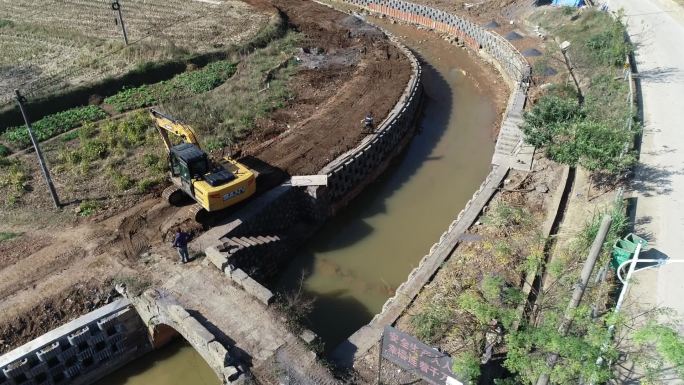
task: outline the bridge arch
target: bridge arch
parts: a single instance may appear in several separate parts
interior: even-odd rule
[[[150,289],[138,296],[130,295],[124,287],[117,287],[119,291],[129,299],[147,327],[151,344],[156,348],[162,346],[171,341],[175,336],[180,335],[198,352],[224,384],[229,384],[237,380],[241,373],[236,367],[225,346],[220,342],[216,340],[215,336],[194,317],[189,314],[169,292],[159,289]]]

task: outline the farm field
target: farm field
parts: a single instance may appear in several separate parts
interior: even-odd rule
[[[181,58],[190,54],[222,50],[250,39],[267,23],[269,17],[241,1],[127,0],[120,2],[130,45],[125,46],[110,0],[69,0],[65,1],[45,0],[0,0],[0,43],[3,53],[0,57],[0,107],[10,102],[16,87],[32,97],[43,96],[72,87],[123,74],[146,63]]]

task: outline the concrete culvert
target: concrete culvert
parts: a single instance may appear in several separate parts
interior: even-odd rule
[[[505,35],[505,38],[510,41],[514,40],[518,40],[523,38],[523,36],[518,33],[514,31],[511,32]]]
[[[521,53],[526,57],[537,57],[542,55],[542,52],[534,48],[529,49],[525,50]]]

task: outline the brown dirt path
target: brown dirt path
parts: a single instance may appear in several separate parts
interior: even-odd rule
[[[387,115],[401,95],[410,77],[411,69],[408,59],[382,34],[351,16],[309,1],[295,0],[276,0],[273,4],[286,14],[293,28],[304,34],[307,46],[323,51],[323,56],[333,61],[340,56],[349,60],[319,68],[300,69],[293,82],[296,99],[294,105],[279,112],[279,117],[285,118],[288,128],[267,146],[251,149],[247,144],[246,153],[252,154],[274,166],[281,168],[292,174],[313,174],[341,154],[355,146],[363,136],[361,121],[367,112],[372,112],[378,121]]]

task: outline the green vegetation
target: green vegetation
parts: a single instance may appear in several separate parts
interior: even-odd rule
[[[83,217],[87,217],[92,215],[97,212],[97,210],[101,207],[99,203],[95,201],[93,201],[88,200],[80,203],[78,209],[78,215]]]
[[[12,206],[17,203],[27,190],[30,176],[24,165],[20,160],[12,159],[0,158],[0,190],[2,193],[2,198],[0,198],[4,205],[8,206]]]
[[[235,73],[236,65],[232,61],[225,60],[211,63],[201,69],[182,73],[169,80],[149,85],[126,89],[112,96],[105,98],[104,102],[111,105],[120,112],[153,105],[172,100],[176,100],[206,92],[221,85]]]
[[[582,166],[596,174],[619,175],[631,167],[636,161],[634,153],[628,150],[638,132],[629,121],[634,119],[629,98],[629,84],[623,79],[625,61],[632,48],[625,40],[625,27],[607,13],[594,10],[586,10],[579,13],[566,10],[544,10],[532,18],[561,40],[572,41],[568,53],[575,73],[579,79],[583,97],[582,105],[578,101],[577,92],[568,92],[567,88],[555,87],[540,98],[531,111],[525,113],[523,129],[527,142],[537,147],[545,148],[547,156],[555,161],[573,166]],[[545,56],[535,66],[535,73],[543,72],[552,58]],[[550,55],[559,56],[554,47],[549,47]],[[560,64],[564,59],[555,57]]]
[[[0,242],[5,241],[12,239],[21,235],[21,233],[5,232],[0,232]]]
[[[478,357],[471,352],[465,352],[454,357],[452,365],[452,371],[462,379],[468,383],[476,383],[477,378],[480,376],[480,361]]]
[[[537,147],[545,148],[548,157],[557,162],[574,166],[580,165],[591,171],[604,172],[611,174],[617,174],[624,171],[633,165],[636,161],[635,154],[624,151],[626,145],[633,141],[636,131],[623,126],[616,127],[608,123],[588,118],[588,113],[574,100],[545,94],[534,106],[531,111],[525,113],[524,117],[525,121],[522,127],[527,142]]]
[[[134,188],[139,193],[146,193],[164,181],[167,167],[165,159],[159,155],[163,150],[156,131],[152,127],[151,119],[145,111],[139,111],[118,119],[109,120],[98,124],[87,124],[80,128],[66,146],[61,146],[55,160],[57,172],[67,171],[75,176],[88,177],[105,177],[115,191],[124,192]]]
[[[684,338],[677,332],[675,328],[669,325],[663,325],[652,320],[636,331],[633,338],[636,345],[655,355],[655,359],[651,359],[643,363],[647,371],[646,378],[643,382],[645,384],[652,384],[657,383],[658,374],[668,365],[672,367],[679,377],[684,377]]]
[[[47,116],[33,123],[32,127],[37,140],[42,141],[48,139],[87,122],[91,122],[104,119],[107,115],[103,110],[96,106],[84,106],[75,108]],[[3,135],[3,139],[18,148],[23,148],[28,147],[31,143],[26,127],[24,125],[8,128]]]
[[[244,60],[244,65],[240,72],[221,87],[209,93],[182,101],[172,101],[163,106],[172,115],[193,125],[201,134],[205,147],[209,150],[221,148],[238,141],[251,131],[257,119],[267,116],[271,111],[284,107],[292,97],[287,79],[297,70],[292,56],[300,36],[290,31],[282,38],[274,41],[265,48],[257,50]]]
[[[0,158],[4,158],[10,154],[11,152],[11,150],[7,147],[1,144],[0,145]]]

